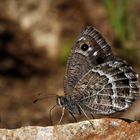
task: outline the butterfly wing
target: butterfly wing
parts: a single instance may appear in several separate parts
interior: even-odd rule
[[[118,59],[114,59],[114,60],[106,62],[106,63],[98,65],[87,72],[76,85],[72,93],[71,92],[71,98],[75,101],[86,111],[92,112],[92,113],[108,115],[120,111],[122,111],[130,107],[133,101],[137,99],[139,91],[138,80],[137,75],[129,65],[124,61]]]
[[[72,49],[71,54],[68,60],[67,65],[64,81],[64,89],[65,95],[70,95],[74,87],[77,83],[82,77],[84,75],[95,66],[106,62],[112,59],[113,59],[113,57],[112,52],[110,47],[98,31],[90,26],[88,26],[80,35],[77,39]],[[87,50],[86,48],[87,46]]]

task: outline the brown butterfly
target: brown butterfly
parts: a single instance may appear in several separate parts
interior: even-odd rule
[[[68,60],[67,65],[64,82],[64,96],[58,96],[57,100],[57,104],[63,107],[63,112],[66,108],[74,117],[74,114],[84,114],[88,118],[87,114],[91,114],[94,116],[115,116],[127,110],[138,97],[139,95],[139,91],[138,74],[135,73],[131,66],[125,61],[115,57],[112,52],[111,48],[101,35],[94,27],[88,26],[80,35],[77,39],[73,47],[72,46],[71,54]]]
[[[89,26],[80,34],[71,50],[71,54],[68,60],[67,65],[64,82],[64,96],[57,96],[57,103],[51,110],[58,105],[63,108],[62,115],[59,122],[61,122],[64,114],[64,110],[67,109],[76,121],[74,114],[78,114],[79,115],[84,114],[89,121],[90,121],[87,114],[90,114],[96,118],[102,116],[120,117],[123,112],[129,108],[130,108],[133,102],[138,99],[139,91],[138,74],[136,74],[131,66],[125,61],[115,57],[112,52],[111,48],[99,32],[94,28]],[[45,99],[44,98],[39,99]]]

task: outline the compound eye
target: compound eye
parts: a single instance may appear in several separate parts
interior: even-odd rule
[[[87,51],[89,47],[88,44],[83,44],[81,47],[82,51]]]

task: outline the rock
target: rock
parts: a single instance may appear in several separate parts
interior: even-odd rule
[[[104,119],[97,119],[91,120],[92,124],[93,122],[94,130],[89,121],[84,121],[76,123],[67,124],[63,125],[51,126],[46,127],[34,126],[29,126],[23,127],[16,129],[10,129],[12,130],[6,129],[0,129],[0,140],[26,140],[26,139],[33,140],[63,140],[61,139],[68,140],[127,140],[136,140],[140,139],[140,126],[139,122],[134,121],[134,122],[129,123],[122,120],[116,119],[102,118]]]

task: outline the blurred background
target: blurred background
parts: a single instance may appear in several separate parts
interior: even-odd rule
[[[136,72],[140,74],[140,0],[78,0],[74,1],[68,0],[19,0],[5,0],[0,2],[0,128],[15,128],[28,125],[36,125],[45,126],[52,125],[49,118],[49,109],[56,104],[56,95],[63,95],[63,80],[66,62],[71,48],[76,37],[85,27],[87,25],[91,25],[95,27],[100,31],[107,41],[112,47],[114,54],[126,60],[135,68]],[[52,116],[53,124],[57,124],[60,118],[62,110],[58,107],[52,111]],[[73,122],[73,119],[66,113],[62,123]],[[36,98],[47,96],[51,96],[46,99],[33,103]]]

